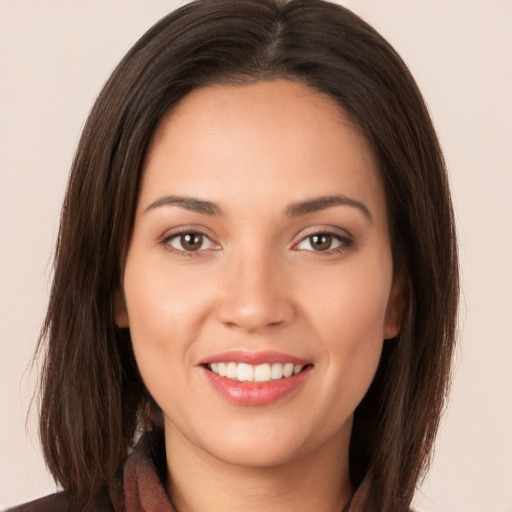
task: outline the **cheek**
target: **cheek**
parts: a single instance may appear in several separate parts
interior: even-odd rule
[[[124,287],[127,304],[128,317],[132,336],[139,331],[152,331],[156,335],[167,339],[177,331],[191,329],[206,313],[205,306],[208,293],[207,282],[187,270],[176,269],[170,268],[164,257],[158,255],[154,258],[138,259],[136,253],[127,262],[125,273]]]
[[[194,336],[197,319],[201,314],[200,304],[193,301],[193,294],[189,291],[192,287],[179,285],[158,261],[139,261],[132,252],[132,259],[127,262],[125,273],[124,287],[131,339],[136,363],[145,386],[160,407],[165,411],[177,408],[179,404],[179,396],[186,395],[184,381],[186,377],[187,361],[191,360],[190,341]]]
[[[309,307],[309,320],[318,336],[322,363],[327,370],[332,388],[345,395],[354,408],[363,397],[372,381],[378,366],[383,345],[387,306],[391,285],[392,264],[388,266],[369,266],[348,268],[333,280],[332,274],[329,280],[324,281],[324,287],[318,279],[310,294]]]
[[[200,315],[200,305],[193,301],[193,293],[186,293],[191,287],[184,287],[175,282],[158,259],[141,261],[134,250],[127,262],[124,277],[124,291],[126,299],[126,305],[133,348],[139,369],[145,381],[147,372],[158,373],[165,360],[167,366],[177,367],[187,355],[187,344],[193,325],[192,319]]]
[[[330,327],[325,330],[324,347],[329,357],[329,363],[332,367],[334,377],[347,393],[354,392],[358,397],[357,402],[363,397],[373,378],[379,362],[384,340],[382,332],[384,315],[382,306],[367,300],[359,301],[354,297],[341,314],[339,308],[337,314],[333,312],[324,319],[324,324]]]
[[[392,277],[391,273],[392,266],[374,267],[358,264],[344,268],[338,272],[319,276],[314,282],[314,287],[309,283],[309,295],[308,300],[311,313],[310,317],[316,324],[318,329],[326,332],[326,342],[334,348],[343,346],[342,340],[350,340],[358,346],[374,339],[380,341],[384,339],[386,312],[390,294]]]

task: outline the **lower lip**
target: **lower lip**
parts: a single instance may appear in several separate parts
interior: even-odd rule
[[[305,380],[310,369],[309,367],[299,373],[290,377],[264,382],[241,382],[220,376],[204,368],[208,380],[215,390],[229,401],[238,405],[255,406],[259,406],[268,405],[276,402],[296,390]]]

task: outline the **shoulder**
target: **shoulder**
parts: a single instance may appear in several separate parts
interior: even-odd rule
[[[99,504],[91,508],[85,508],[83,504],[78,503],[74,500],[66,493],[60,492],[14,507],[8,509],[4,512],[112,512],[113,510],[111,506],[107,503]]]

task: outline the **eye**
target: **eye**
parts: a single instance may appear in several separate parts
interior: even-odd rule
[[[342,248],[350,245],[350,240],[334,233],[324,232],[318,232],[310,235],[301,240],[297,245],[296,249],[319,252],[325,252]]]
[[[215,248],[217,246],[205,235],[198,232],[191,231],[189,232],[184,232],[168,236],[163,240],[163,244],[169,246],[173,249],[179,251],[192,253]]]

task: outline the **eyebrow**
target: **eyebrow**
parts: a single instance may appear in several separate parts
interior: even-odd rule
[[[146,212],[162,206],[178,206],[188,210],[207,215],[221,215],[222,211],[219,206],[212,202],[191,197],[171,195],[159,199],[150,204],[145,210]]]
[[[324,210],[334,206],[348,206],[356,208],[360,210],[368,220],[373,221],[371,213],[365,204],[357,200],[341,195],[335,195],[331,196],[324,196],[311,199],[304,201],[293,203],[285,209],[285,215],[291,217],[295,217]],[[222,210],[217,204],[213,202],[192,197],[175,195],[170,195],[158,199],[149,205],[145,210],[146,212],[162,206],[176,206],[202,214],[214,216],[223,214]]]
[[[369,209],[365,204],[357,200],[341,195],[335,195],[331,196],[323,196],[300,202],[294,203],[286,209],[286,216],[294,217],[323,210],[337,205],[354,207],[360,210],[368,220],[373,221],[373,219]]]

